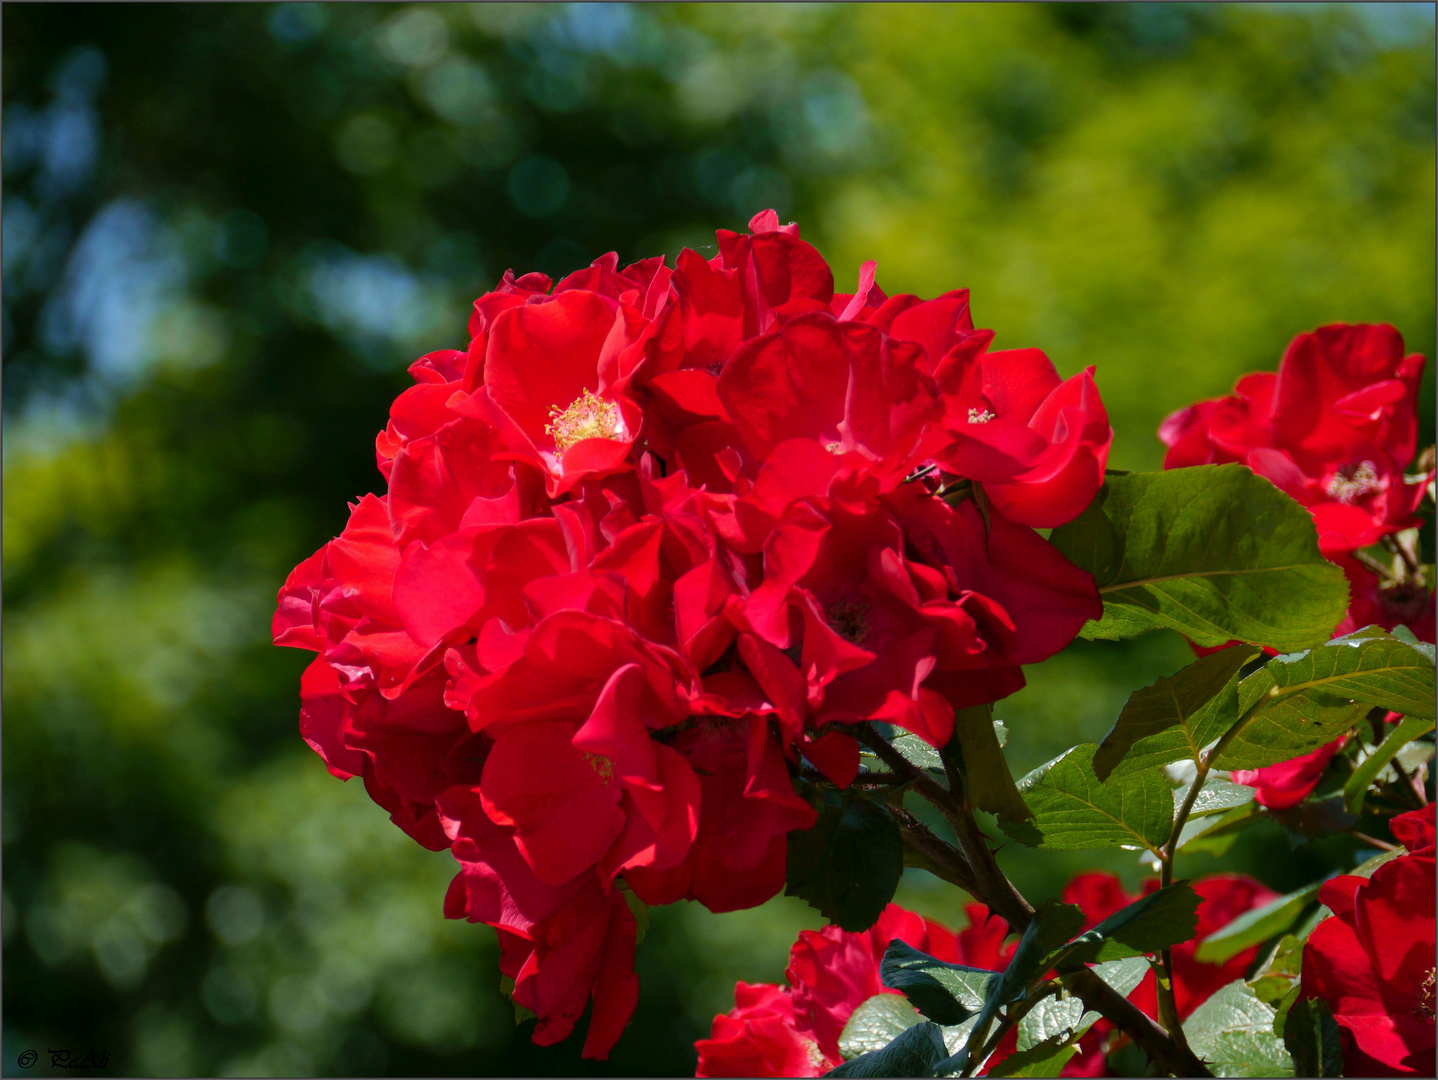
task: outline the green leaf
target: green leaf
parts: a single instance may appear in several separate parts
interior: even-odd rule
[[[1395,850],[1379,852],[1365,861],[1352,871],[1352,875],[1370,879],[1375,871],[1384,864],[1408,853],[1404,848],[1400,847]]]
[[[1215,762],[1222,769],[1256,769],[1300,756],[1340,737],[1362,720],[1370,709],[1366,704],[1353,702],[1333,694],[1316,692],[1287,699],[1278,699],[1261,711],[1237,733]],[[1266,669],[1262,669],[1249,679],[1263,679]]]
[[[893,737],[891,744],[909,763],[921,770],[947,790],[948,786],[948,778],[939,751],[922,738],[909,734]]]
[[[786,894],[802,898],[847,932],[860,932],[871,928],[893,896],[903,869],[903,844],[898,825],[886,809],[853,792],[822,792],[819,818],[813,829],[789,832]]]
[[[910,1004],[899,994],[882,993],[870,997],[854,1010],[839,1036],[838,1041],[840,1052],[847,1061],[866,1053],[884,1048],[906,1029],[919,1023],[922,1019]]]
[[[1261,651],[1257,647],[1235,646],[1203,657],[1177,672],[1133,693],[1094,756],[1094,770],[1099,779],[1107,780],[1111,774],[1124,775],[1186,759],[1197,760],[1205,747],[1230,727],[1239,718],[1237,680],[1241,667]]]
[[[1135,957],[1097,964],[1092,968],[1093,972],[1106,982],[1123,997],[1127,997],[1138,986],[1150,969],[1148,962],[1143,957]],[[1088,1014],[1097,1019],[1097,1014]]]
[[[835,1068],[825,1075],[831,1077],[931,1077],[935,1075],[934,1067],[946,1054],[942,1031],[938,1025],[924,1021],[904,1030],[885,1047],[865,1053]]]
[[[1236,784],[1220,776],[1210,773],[1194,801],[1189,813],[1190,820],[1216,814],[1221,814],[1253,802],[1256,793],[1254,788],[1241,784]],[[1192,785],[1184,785],[1175,789],[1173,795],[1176,810],[1185,802]]]
[[[943,1025],[953,1025],[963,1022],[983,1008],[991,983],[999,977],[995,972],[941,961],[912,947],[899,939],[889,943],[880,965],[880,978],[884,986],[900,992],[927,1017]]]
[[[1317,882],[1244,913],[1198,943],[1195,955],[1197,961],[1205,963],[1222,963],[1251,946],[1285,932],[1292,928],[1317,894],[1322,882]]]
[[[1000,820],[1004,830],[1016,840],[1029,846],[1056,849],[1082,849],[1104,847],[1148,848],[1156,851],[1168,838],[1173,818],[1172,786],[1160,769],[1100,782],[1091,764],[1096,748],[1093,744],[1080,744],[1020,779],[1018,788],[1034,817],[1025,821]]]
[[[1414,717],[1435,718],[1435,681],[1433,660],[1411,644],[1390,635],[1377,626],[1369,626],[1306,651],[1273,657],[1263,668],[1274,677],[1274,696],[1322,690]]]
[[[1074,939],[1086,921],[1082,911],[1077,906],[1050,900],[1038,905],[1009,962],[999,979],[989,991],[988,1002],[997,999],[1003,1005],[1022,996],[1027,985],[1042,974],[1050,965],[1049,960],[1060,947]]]
[[[1343,1057],[1338,1026],[1327,1003],[1321,999],[1303,998],[1296,1001],[1289,1009],[1284,1023],[1283,1042],[1292,1057],[1296,1074],[1305,1077],[1342,1077]]]
[[[1078,519],[1053,531],[1050,540],[1065,556],[1094,575],[1104,602],[1103,618],[1084,627],[1085,638],[1122,639],[1163,627],[1178,630],[1200,645],[1217,646],[1233,639],[1285,649],[1305,648],[1326,639],[1348,606],[1348,591],[1342,571],[1321,556],[1312,517],[1302,506],[1242,465],[1225,464],[1108,477],[1097,498]]]
[[[988,1070],[986,1075],[993,1077],[1058,1077],[1069,1060],[1077,1051],[1077,1046],[1058,1039],[1047,1041],[1025,1049],[1019,1049]]]
[[[1299,979],[1301,971],[1303,941],[1294,933],[1286,933],[1274,946],[1248,981],[1258,999],[1271,1005],[1276,1004],[1288,993],[1295,981]]]
[[[1353,814],[1361,813],[1367,793],[1377,778],[1402,748],[1433,729],[1435,725],[1433,720],[1406,716],[1388,735],[1384,740],[1357,768],[1344,786],[1343,793],[1346,808]]]
[[[1217,1077],[1287,1077],[1295,1075],[1293,1060],[1273,1030],[1275,1010],[1257,998],[1241,978],[1223,987],[1196,1009],[1183,1026],[1189,1045]]]
[[[1290,986],[1286,994],[1281,997],[1275,1006],[1275,1015],[1272,1026],[1273,1033],[1280,1039],[1283,1037],[1286,1019],[1291,1008],[1298,1000],[1302,992],[1301,981],[1294,981]]]
[[[1360,720],[1372,706],[1432,720],[1434,716],[1434,665],[1422,651],[1376,627],[1368,627],[1308,651],[1277,656],[1239,684],[1240,708],[1253,716],[1215,763],[1223,768],[1259,768],[1308,752],[1334,739]]]
[[[507,976],[501,976],[499,988],[502,995],[511,1000],[515,1024],[519,1025],[527,1020],[535,1018],[536,1014],[527,1008],[513,1001],[512,997],[516,984],[515,979]]]
[[[1132,903],[1105,919],[1070,943],[1070,957],[1089,963],[1150,954],[1191,939],[1196,932],[1199,897],[1188,882],[1181,881],[1162,888]]]
[[[1024,819],[1031,814],[1016,786],[1001,748],[990,705],[956,710],[955,735],[962,757],[962,765],[966,792],[974,805],[1001,818]]]
[[[1264,819],[1263,808],[1251,800],[1218,816],[1191,818],[1186,824],[1180,835],[1178,850],[1190,853],[1204,853],[1221,856],[1231,848],[1243,831]]]
[[[1056,1039],[1070,1040],[1077,1037],[1081,1032],[1087,1014],[1082,1001],[1076,997],[1064,993],[1046,997],[1031,1008],[1018,1024],[1016,1045],[1019,1050],[1028,1049]]]

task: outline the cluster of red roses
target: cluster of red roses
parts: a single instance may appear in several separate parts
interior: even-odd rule
[[[1435,641],[1434,593],[1430,583],[1384,582],[1353,554],[1389,535],[1420,524],[1415,512],[1434,478],[1432,463],[1415,474],[1404,474],[1417,450],[1417,401],[1425,357],[1405,354],[1402,337],[1393,326],[1333,324],[1294,338],[1275,372],[1252,373],[1238,380],[1233,395],[1192,405],[1167,417],[1158,433],[1168,448],[1164,468],[1239,461],[1272,482],[1312,512],[1324,555],[1344,570],[1352,594],[1349,609],[1334,637],[1374,624],[1391,630],[1402,623],[1423,641]],[[1255,787],[1259,803],[1277,809],[1295,806],[1312,790],[1343,743],[1342,738],[1303,756],[1262,769],[1236,771],[1233,779]]]
[[[1304,946],[1301,978],[1302,996],[1326,1001],[1341,1029],[1345,1076],[1431,1076],[1435,1075],[1435,829],[1435,806],[1430,803],[1426,808],[1398,816],[1391,821],[1392,832],[1408,852],[1378,867],[1369,879],[1353,875],[1333,877],[1320,888],[1319,899],[1334,913],[1315,928]]]
[[[743,234],[721,231],[713,260],[685,250],[672,269],[657,257],[620,269],[613,254],[553,285],[543,274],[511,275],[475,303],[469,348],[421,357],[376,446],[389,494],[360,499],[343,533],[294,570],[280,593],[274,640],[319,653],[302,678],[302,733],[338,777],[362,776],[368,792],[419,843],[451,850],[463,867],[446,898],[446,914],[494,925],[515,1002],[537,1014],[536,1043],[564,1039],[593,996],[585,1056],[606,1056],[637,998],[631,896],[653,905],[691,897],[718,912],[760,904],[783,886],[787,834],[816,820],[790,777],[801,757],[842,786],[858,771],[858,745],[845,726],[868,720],[896,723],[940,746],[951,737],[954,709],[994,701],[1023,685],[1020,667],[1057,653],[1102,606],[1093,582],[1033,531],[1072,520],[1099,490],[1112,433],[1089,370],[1063,381],[1040,351],[988,352],[992,332],[973,329],[965,290],[931,300],[883,294],[866,263],[855,295],[840,295],[820,254],[767,211]],[[959,488],[974,495],[952,506],[943,496]]]
[[[698,1041],[698,1077],[743,1077],[819,1076],[841,1063],[838,1039],[855,1008],[878,993],[894,993],[880,982],[879,964],[889,943],[896,938],[942,961],[993,970],[1005,968],[1016,946],[1005,921],[976,903],[965,908],[969,926],[956,934],[937,923],[890,904],[874,927],[862,933],[847,933],[836,926],[801,933],[791,952],[786,986],[737,984],[735,1010],[715,1018],[710,1039]],[[1201,963],[1194,958],[1198,941],[1250,910],[1276,899],[1276,893],[1243,875],[1215,875],[1193,882],[1200,899],[1196,938],[1172,949],[1175,999],[1181,1017],[1186,1017],[1225,984],[1243,977],[1257,955],[1256,945],[1221,963]],[[1065,888],[1061,899],[1082,909],[1088,929],[1141,897],[1127,892],[1115,874],[1087,871],[1076,876]],[[1106,1047],[1114,1028],[1107,1020],[1099,1020],[1079,1041],[1077,1054],[1062,1068],[1064,1077],[1107,1076]],[[1129,998],[1151,1016],[1158,1019],[1155,975],[1150,971]],[[1010,1029],[985,1066],[990,1071],[1016,1050],[1017,1029]],[[1155,879],[1145,882],[1145,893],[1158,887]]]

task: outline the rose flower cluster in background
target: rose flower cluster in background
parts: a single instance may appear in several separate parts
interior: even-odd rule
[[[1164,468],[1231,462],[1244,463],[1311,510],[1325,556],[1344,570],[1352,594],[1348,614],[1333,632],[1335,637],[1375,624],[1389,630],[1404,624],[1422,641],[1435,641],[1434,584],[1423,577],[1410,533],[1421,523],[1416,510],[1435,479],[1432,459],[1417,461],[1417,401],[1425,357],[1404,353],[1403,338],[1393,326],[1334,324],[1294,338],[1275,372],[1258,372],[1239,379],[1233,395],[1192,405],[1167,417],[1158,434],[1168,448]],[[1344,741],[1340,739],[1292,760],[1259,769],[1234,771],[1234,780],[1256,787],[1258,802],[1278,810],[1299,804],[1315,787]],[[1385,540],[1394,552],[1387,565],[1361,550]]]
[[[837,926],[802,932],[792,948],[786,987],[740,983],[735,989],[736,1009],[715,1018],[711,1038],[699,1042],[698,1076],[723,1077],[819,1076],[840,1064],[839,1037],[856,1009],[878,994],[898,994],[881,983],[879,965],[890,942],[897,939],[944,962],[997,971],[1004,969],[1016,948],[1007,923],[980,904],[966,905],[967,928],[956,933],[937,923],[891,904],[871,930],[849,934]],[[1199,897],[1197,938],[1216,932],[1239,916],[1276,898],[1274,891],[1243,875],[1215,875],[1193,882]],[[1176,1001],[1181,1016],[1185,1018],[1222,986],[1243,975],[1258,953],[1254,946],[1219,964],[1195,960],[1195,941],[1174,948]],[[1112,873],[1088,872],[1077,875],[1063,890],[1062,900],[1082,909],[1087,930],[1135,900]],[[1079,1040],[1077,1052],[1062,1068],[1063,1077],[1108,1076],[1106,1057],[1115,1031],[1111,1023],[1101,1019]],[[1150,971],[1131,994],[1135,1003],[1154,1019],[1159,1019],[1154,975]],[[989,1058],[981,1075],[996,1068],[1015,1051],[1018,1029],[1012,1028]]]
[[[784,885],[787,834],[816,820],[792,781],[801,758],[842,788],[860,768],[853,724],[887,721],[942,747],[953,733],[954,710],[995,701],[1024,685],[1020,668],[1059,652],[1103,609],[1094,583],[1034,530],[1068,523],[1089,505],[1101,485],[1112,433],[1090,370],[1063,381],[1038,350],[989,351],[993,333],[972,327],[966,290],[928,300],[883,294],[866,263],[855,295],[839,294],[819,252],[765,211],[744,235],[720,230],[713,260],[686,250],[671,269],[658,257],[620,269],[612,254],[560,281],[511,274],[475,304],[468,350],[436,352],[417,360],[376,447],[389,494],[359,499],[342,534],[295,569],[280,592],[274,640],[318,653],[302,678],[302,733],[337,777],[361,776],[368,792],[417,841],[460,861],[444,912],[496,927],[514,1003],[536,1014],[535,1042],[565,1039],[593,997],[584,1055],[606,1057],[635,1006],[636,908],[691,898],[718,912],[760,905]]]

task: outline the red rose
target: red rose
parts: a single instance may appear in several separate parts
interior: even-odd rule
[[[490,820],[479,796],[471,788],[455,787],[443,792],[438,800],[443,823],[461,867],[445,898],[445,916],[486,923],[500,930],[501,971],[515,982],[514,1001],[539,1016],[533,1040],[544,1046],[567,1038],[592,996],[594,1007],[583,1052],[586,1058],[606,1058],[637,1003],[638,983],[633,970],[636,923],[623,896],[590,871],[555,886],[536,876],[518,849],[512,830]]]
[[[991,352],[981,351],[986,342],[938,375],[946,404],[945,424],[953,442],[937,455],[947,470],[982,483],[992,502],[1013,521],[1036,527],[1052,527],[1068,523],[1086,508],[1101,486],[1113,433],[1093,379],[1092,367],[1062,382],[1049,359],[1038,349]]]
[[[1256,788],[1255,801],[1264,806],[1274,809],[1290,808],[1301,802],[1317,785],[1332,759],[1345,742],[1346,738],[1340,738],[1311,752],[1292,759],[1254,770],[1232,770],[1232,782]]]
[[[1412,519],[1430,475],[1410,483],[1402,472],[1416,450],[1416,401],[1424,360],[1420,354],[1404,355],[1402,338],[1392,326],[1334,324],[1296,337],[1286,351],[1276,375],[1261,373],[1241,378],[1233,396],[1196,404],[1167,417],[1158,434],[1169,448],[1164,468],[1235,461],[1245,463],[1311,510],[1324,552],[1354,551],[1415,523]]]
[[[736,1007],[727,1014],[715,1017],[710,1038],[697,1041],[698,1061],[695,1077],[818,1077],[837,1066],[841,1059],[827,1057],[812,1036],[801,1032],[796,1022],[792,997],[788,989],[770,985],[738,982],[735,989]]]
[[[1242,914],[1276,899],[1278,894],[1245,875],[1221,874],[1195,880],[1192,884],[1200,899],[1195,938],[1172,947],[1175,1004],[1181,1017],[1186,1017],[1221,987],[1243,976],[1258,954],[1256,945],[1221,963],[1198,962],[1194,957],[1199,941],[1222,928]],[[1086,917],[1086,930],[1141,897],[1128,894],[1115,874],[1104,872],[1087,872],[1076,875],[1062,892],[1064,902],[1079,905]],[[1156,980],[1151,971],[1129,997],[1142,1009],[1157,1020]],[[1157,879],[1145,880],[1143,894],[1159,888]]]
[[[1345,1076],[1433,1076],[1435,1067],[1434,970],[1434,805],[1393,819],[1393,833],[1409,847],[1408,853],[1380,866],[1369,880],[1349,875],[1326,881],[1318,896],[1334,913],[1316,926],[1304,947],[1301,982],[1304,996],[1323,1000],[1329,1005],[1343,1034]]]
[[[802,931],[792,949],[784,987],[736,985],[736,1009],[715,1019],[711,1038],[695,1043],[700,1055],[697,1076],[820,1076],[842,1060],[837,1040],[856,1007],[879,993],[898,993],[884,987],[879,975],[882,958],[891,941],[899,940],[942,961],[1001,971],[1014,953],[1015,943],[1004,944],[1010,928],[1002,918],[992,917],[984,905],[970,904],[964,909],[970,925],[956,934],[937,923],[890,903],[870,930],[852,934],[832,925],[817,931]],[[1064,1066],[1063,1076],[1100,1076],[1107,1074],[1100,1039],[1085,1035],[1079,1054]],[[1003,1039],[987,1064],[990,1070],[1015,1050],[1016,1030]]]
[[[714,260],[685,251],[672,271],[657,257],[621,268],[613,252],[561,280],[509,273],[473,306],[468,349],[438,351],[416,360],[375,448],[389,494],[361,498],[341,535],[295,569],[278,595],[274,640],[318,653],[302,679],[301,732],[337,776],[362,775],[368,793],[422,844],[451,848],[461,865],[445,913],[495,925],[515,1001],[537,1013],[536,1041],[563,1039],[591,998],[596,1002],[585,1053],[604,1056],[633,1008],[633,922],[625,890],[652,904],[692,898],[719,912],[763,903],[783,886],[788,832],[812,826],[816,811],[793,787],[801,758],[844,787],[859,770],[858,743],[835,724],[890,719],[943,744],[956,708],[995,700],[1023,685],[1020,669],[1060,650],[1101,607],[1093,582],[1026,525],[1077,513],[1093,496],[1107,444],[1107,424],[1087,373],[1061,385],[1048,362],[981,355],[991,335],[974,331],[963,289],[931,300],[883,294],[866,263],[856,295],[835,297],[832,272],[817,251],[766,211],[743,234],[720,232]],[[978,454],[973,477],[991,489],[987,508],[943,502],[937,465],[962,472],[949,399],[974,392],[1025,433],[1018,467],[995,470]]]

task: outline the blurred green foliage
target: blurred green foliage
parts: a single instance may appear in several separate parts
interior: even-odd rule
[[[1430,358],[1434,347],[1434,47],[1431,5],[957,5],[951,6],[35,5],[4,8],[4,1073],[25,1049],[107,1049],[122,1074],[688,1074],[711,1015],[731,1006],[734,979],[779,981],[795,931],[821,920],[795,899],[720,918],[686,903],[656,912],[639,960],[643,994],[633,1027],[608,1063],[581,1063],[576,1044],[536,1049],[500,994],[492,932],[440,918],[451,860],[410,843],[356,785],[333,780],[295,732],[301,654],[268,644],[269,605],[287,570],[343,526],[346,500],[381,486],[368,447],[416,354],[463,344],[468,304],[507,268],[564,273],[613,248],[625,259],[697,246],[768,205],[802,224],[847,285],[871,256],[889,292],[971,287],[976,318],[1006,346],[1042,346],[1066,374],[1093,363],[1116,430],[1113,466],[1155,467],[1162,415],[1277,360],[1292,334],[1327,321],[1393,321]],[[1105,730],[1129,692],[1185,661],[1182,642],[1159,634],[1126,646],[1080,644],[1031,673],[1030,687],[1002,705],[1016,771]],[[1352,857],[1353,847],[1327,841],[1296,850],[1266,833],[1247,838],[1228,860],[1282,891]],[[1005,865],[1036,900],[1054,894],[1072,870],[1102,864],[1138,880],[1133,856],[1004,854]],[[911,870],[899,898],[928,914],[960,922],[953,894]]]

